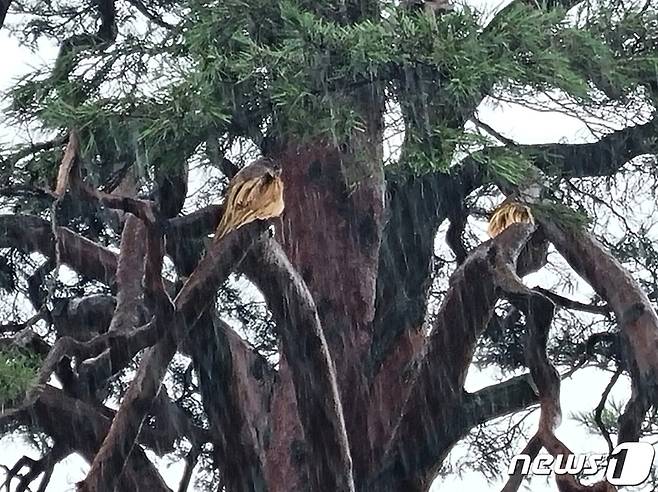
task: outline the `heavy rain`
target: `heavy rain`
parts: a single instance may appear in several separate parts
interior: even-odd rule
[[[658,441],[658,3],[653,0],[48,0],[0,0],[0,491],[436,492],[481,491],[658,491],[654,444]]]

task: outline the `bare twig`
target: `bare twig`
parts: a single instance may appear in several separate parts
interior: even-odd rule
[[[139,0],[127,0],[132,5],[141,13],[148,19],[155,24],[168,30],[175,30],[176,26],[165,21],[153,13]]]
[[[582,303],[565,297],[538,286],[532,290],[542,293],[545,296],[553,301],[557,305],[566,309],[571,309],[594,314],[609,315],[612,313],[612,309],[606,305],[601,306],[597,305]]]
[[[602,414],[608,397],[610,393],[623,371],[621,368],[617,368],[617,369],[603,391],[599,402],[594,413],[594,419],[608,445],[609,453],[612,453],[614,446],[609,433],[602,419]]]

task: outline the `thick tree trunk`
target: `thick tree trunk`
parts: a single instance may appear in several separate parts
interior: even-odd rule
[[[367,363],[372,337],[379,249],[383,225],[384,192],[379,149],[366,146],[347,153],[330,145],[318,144],[309,146],[287,148],[278,158],[285,163],[283,178],[286,184],[286,212],[280,228],[279,238],[294,267],[301,273],[313,296],[337,372],[337,381],[345,414],[345,419],[357,477],[369,453],[367,440],[365,411],[368,398]]]

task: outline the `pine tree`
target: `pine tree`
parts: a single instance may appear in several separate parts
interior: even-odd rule
[[[0,313],[0,431],[26,433],[43,449],[43,459],[18,462],[7,474],[27,486],[45,471],[39,491],[45,489],[55,464],[77,452],[92,465],[79,490],[169,490],[144,449],[187,460],[180,490],[187,490],[195,466],[199,490],[256,491],[426,491],[438,474],[473,468],[493,479],[504,478],[510,456],[523,451],[572,452],[554,433],[560,415],[560,376],[592,365],[630,379],[634,394],[626,406],[606,406],[608,388],[596,409],[584,409],[579,418],[611,443],[636,440],[655,431],[658,326],[654,202],[641,225],[629,199],[655,194],[658,147],[658,11],[652,1],[514,0],[491,18],[467,5],[435,11],[413,2],[374,0],[78,1],[0,0],[0,26],[27,48],[55,42],[59,54],[14,83],[4,98],[5,128],[35,140],[0,146]],[[251,223],[215,242],[208,238],[222,216],[221,196],[235,171],[261,155],[281,164],[287,205],[281,219]],[[485,105],[511,103],[585,119],[592,131],[590,143],[522,144],[502,134],[479,118]],[[503,194],[529,201],[537,224],[513,224],[494,239],[483,241],[477,226]],[[555,289],[526,287],[521,277],[551,267],[549,244],[562,258]],[[500,371],[508,379],[471,393],[463,387],[469,367]],[[580,277],[597,293],[588,304],[565,297],[563,285]],[[616,490],[604,480],[588,488],[569,475],[556,478],[559,490]],[[528,441],[518,420],[539,404],[540,418]],[[468,446],[470,458],[459,464],[447,457],[460,441]],[[505,490],[518,490],[522,476],[511,476]]]

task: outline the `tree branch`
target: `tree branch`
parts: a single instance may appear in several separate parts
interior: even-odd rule
[[[542,294],[549,299],[562,308],[586,312],[594,314],[609,315],[612,311],[612,309],[605,305],[601,306],[583,303],[573,300],[552,292],[549,290],[536,286],[533,290]]]
[[[175,30],[176,26],[166,22],[156,15],[149,10],[140,0],[127,0],[132,5],[141,13],[148,19],[155,24],[168,30]]]
[[[114,0],[95,0],[100,16],[100,23],[97,32],[93,34],[89,33],[72,35],[62,42],[51,76],[54,82],[58,82],[68,77],[71,72],[75,67],[75,55],[84,50],[95,48],[100,50],[104,50],[114,42],[117,33],[116,14]]]
[[[514,411],[518,411],[538,402],[538,397],[536,393],[529,374],[523,374],[494,385],[488,386],[474,393],[467,394],[464,399],[464,411],[468,416],[473,426],[482,424],[490,420],[504,416]]]
[[[658,405],[658,358],[653,347],[658,346],[658,317],[647,296],[638,283],[622,265],[596,240],[588,233],[574,228],[566,229],[549,220],[540,220],[548,238],[576,272],[588,282],[613,310],[620,328],[625,363],[631,374],[633,390],[632,398],[620,420],[619,442],[638,439],[641,425],[646,411],[650,405]]]
[[[394,374],[402,374],[405,366],[413,365],[422,336],[420,331],[426,310],[427,290],[431,280],[432,270],[431,266],[436,228],[447,216],[451,206],[485,182],[479,163],[495,156],[501,148],[485,148],[461,162],[461,170],[453,177],[439,173],[427,175],[401,183],[389,182],[389,220],[385,228],[378,271],[376,310],[372,359],[374,373],[383,362],[383,368]],[[552,176],[577,177],[605,175],[616,172],[626,161],[644,154],[658,152],[658,146],[654,137],[658,128],[658,118],[645,123],[608,134],[595,143],[573,144],[520,145],[514,149],[534,156],[534,163],[544,172]],[[519,262],[519,274],[526,275],[529,271],[523,257]]]
[[[133,449],[143,421],[160,389],[167,367],[177,348],[177,344],[196,323],[214,297],[217,288],[242,261],[251,245],[263,230],[264,224],[256,222],[247,225],[213,244],[203,259],[187,281],[174,301],[175,313],[174,319],[164,319],[156,315],[156,331],[163,336],[144,358],[124,398],[110,429],[99,451],[96,455],[86,479],[78,484],[78,489],[86,491],[113,490],[124,466]]]
[[[7,12],[11,4],[12,0],[0,0],[0,30],[4,24],[4,21],[6,17]]]
[[[381,474],[372,478],[369,486],[374,490],[390,491],[399,490],[425,490],[437,472],[437,468],[453,444],[469,430],[474,420],[463,412],[463,383],[479,336],[485,329],[501,292],[516,291],[522,286],[515,273],[517,258],[534,230],[534,226],[527,224],[514,224],[494,239],[486,242],[475,249],[451,277],[450,286],[439,309],[431,334],[425,342],[421,360],[407,370],[406,383],[393,386],[384,382],[380,383],[382,390],[373,392],[371,413],[385,420],[383,426],[395,429],[387,443],[379,441],[388,434],[375,435],[374,449],[384,448],[386,453],[381,459]],[[398,398],[403,406],[393,407],[394,411],[382,416],[380,399],[387,400]],[[396,426],[385,421],[398,414],[403,415]],[[391,381],[388,375],[382,381]]]
[[[55,465],[67,456],[71,451],[67,446],[63,446],[56,442],[54,446],[41,458],[37,460],[24,456],[18,460],[10,470],[7,470],[5,482],[0,487],[6,487],[6,491],[10,491],[11,482],[14,478],[18,478],[19,482],[14,492],[24,492],[30,490],[30,485],[34,481],[44,472],[44,476],[40,482],[37,492],[45,492]],[[23,476],[18,473],[27,466],[28,470]]]
[[[401,337],[419,330],[425,317],[427,296],[433,272],[432,263],[436,230],[456,205],[463,203],[463,199],[480,184],[482,179],[476,165],[466,165],[454,176],[438,173],[398,182],[393,178],[388,181],[388,191],[389,198],[387,206],[389,217],[384,230],[378,268],[375,321],[373,325],[372,370],[374,373]]]
[[[185,340],[181,348],[192,357],[199,379],[199,387],[213,437],[214,453],[223,478],[229,488],[239,490],[247,489],[265,480],[266,450],[273,445],[264,438],[274,432],[269,423],[274,387],[276,383],[269,364],[246,344],[231,328],[212,314],[212,309],[208,309],[201,318],[192,335]],[[198,239],[216,229],[221,213],[221,207],[211,206],[186,216],[170,220],[167,247],[180,275],[189,276],[195,268],[200,247]],[[220,378],[215,376],[218,372],[226,376]]]
[[[132,331],[138,327],[145,314],[143,306],[144,298],[142,283],[145,267],[145,227],[142,221],[132,214],[128,214],[122,233],[119,257],[116,275],[117,283],[116,306],[108,330],[109,337],[114,339],[109,348],[78,363],[78,371],[82,385],[90,395],[96,390],[103,387],[108,378],[125,365],[134,355],[151,341],[151,337],[139,337]],[[121,336],[124,340],[116,344]]]
[[[527,364],[530,370],[530,374],[538,389],[541,408],[538,428],[536,437],[544,448],[555,458],[573,454],[565,444],[555,436],[554,430],[559,424],[561,416],[560,401],[560,375],[550,362],[546,353],[546,348],[555,308],[553,302],[538,292],[530,291],[520,284],[517,292],[508,293],[507,298],[525,314],[528,334],[525,350]],[[573,475],[565,474],[555,476],[558,488],[562,492],[613,492],[617,489],[604,480],[590,486],[581,484]],[[531,441],[532,452],[536,451],[536,444]]]
[[[208,309],[184,345],[188,348],[199,378],[199,388],[209,422],[216,461],[228,490],[245,490],[266,488],[264,468],[266,450],[268,446],[267,437],[271,429],[269,422],[270,403],[276,375],[265,359],[250,349],[234,330],[215,316]]]
[[[48,386],[44,390],[30,413],[33,422],[57,442],[65,444],[82,455],[87,461],[91,462],[100,446],[110,424],[110,418],[93,405],[67,395],[61,390]],[[170,491],[150,461],[139,446],[129,460],[124,473],[119,479],[118,490],[147,490],[155,492]]]
[[[60,260],[82,275],[91,278],[98,280],[110,286],[114,284],[117,265],[117,255],[111,251],[79,235],[64,227],[58,227],[58,236],[60,252]],[[50,223],[38,217],[27,215],[0,215],[0,248],[14,248],[27,252],[38,252],[50,258],[55,258],[55,247]]]
[[[304,281],[294,268],[278,243],[271,239],[266,242],[259,242],[243,265],[244,271],[256,284],[263,293],[277,322],[283,352],[290,368],[306,443],[309,447],[308,465],[312,465],[308,472],[310,490],[336,490],[347,491],[354,490],[354,480],[352,474],[352,463],[341,403],[336,382],[335,368],[331,358],[313,298]]]
[[[184,470],[183,475],[179,484],[178,492],[187,492],[190,483],[191,477],[199,455],[199,450],[193,447],[187,455],[185,459],[185,466]]]

